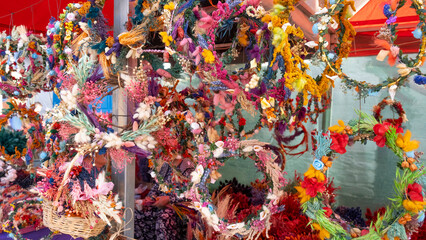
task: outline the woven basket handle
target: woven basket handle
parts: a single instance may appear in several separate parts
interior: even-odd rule
[[[66,181],[66,179],[68,179],[69,174],[72,168],[75,163],[80,157],[84,155],[84,153],[82,152],[78,152],[74,158],[72,160],[67,168],[60,186],[59,187],[58,191],[56,195],[55,201],[53,202],[57,202],[58,201],[60,197],[64,186]],[[57,207],[54,204],[54,206],[55,211]]]

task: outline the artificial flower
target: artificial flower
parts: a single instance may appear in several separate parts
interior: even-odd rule
[[[172,36],[170,36],[166,33],[168,32],[161,32],[159,33],[162,38],[162,42],[167,46],[170,46],[171,42],[173,42],[173,40]]]
[[[410,200],[415,201],[423,201],[422,188],[422,186],[421,185],[417,183],[412,183],[414,184],[409,184],[407,187],[407,194]]]
[[[396,133],[402,133],[403,129],[398,126],[395,126],[388,122],[384,122],[383,124],[378,124],[374,125],[373,130],[376,135],[373,139],[379,147],[384,147],[386,142],[386,132],[390,129],[388,128],[392,127],[396,129]]]
[[[138,108],[136,110],[134,115],[133,116],[134,119],[143,120],[148,120],[151,115],[151,109],[149,105],[144,103],[140,103]]]
[[[300,198],[300,203],[302,204],[310,200],[311,196],[306,193],[306,189],[300,186],[296,186],[295,189],[296,189],[298,193],[298,197]]]
[[[99,173],[98,177],[96,180],[96,185],[97,189],[96,190],[97,194],[106,195],[113,189],[114,185],[114,183],[110,182],[106,182],[105,173],[105,171],[101,171],[103,172]]]
[[[227,229],[232,230],[240,229],[244,227],[245,225],[245,223],[244,222],[240,222],[242,223],[231,224],[227,226]]]
[[[198,184],[201,180],[202,177],[204,173],[204,169],[202,165],[198,165],[195,170],[191,174],[191,180],[194,184]]]
[[[425,205],[426,205],[426,202],[420,201],[413,201],[406,199],[402,202],[403,207],[408,211],[415,213],[419,213],[418,212],[423,210]]]
[[[318,235],[321,240],[327,239],[330,238],[330,234],[327,230],[323,228],[317,223],[313,223],[312,225],[315,230],[319,231]]]
[[[318,193],[321,193],[325,191],[326,189],[325,185],[327,182],[328,181],[319,182],[317,178],[309,178],[305,177],[304,179],[305,180],[301,182],[301,186],[306,189],[306,191],[305,193],[311,197],[315,197]]]
[[[91,140],[90,136],[87,134],[87,130],[85,129],[80,129],[80,131],[75,135],[74,139],[76,143],[80,143],[82,144],[90,142]]]
[[[346,153],[346,149],[345,149],[349,139],[348,135],[344,134],[334,133],[333,132],[330,136],[332,140],[332,143],[330,148],[338,153],[342,154]]]
[[[171,11],[173,11],[175,9],[175,5],[174,2],[170,2],[164,6],[164,9]]]
[[[410,140],[411,136],[411,134],[410,130],[407,130],[405,134],[405,135],[398,134],[397,140],[396,141],[396,145],[402,149],[403,151],[408,152],[412,151],[418,148],[419,146],[419,141],[415,140]]]
[[[106,142],[105,147],[108,148],[113,148],[120,149],[123,144],[123,143],[120,137],[115,134],[117,133],[107,133],[109,134],[105,134],[102,139]]]
[[[326,181],[325,180],[325,175],[320,171],[314,168],[312,164],[311,164],[309,168],[304,174],[305,177],[310,178],[315,178],[320,182]]]
[[[343,121],[342,120],[338,120],[338,125],[335,125],[328,128],[329,131],[339,133],[343,132],[345,129],[345,125]]]
[[[154,137],[149,134],[143,134],[143,135],[136,137],[134,141],[137,146],[142,149],[148,151],[154,149],[155,149],[155,144],[156,146],[157,142]]]
[[[214,63],[215,59],[214,55],[213,54],[210,50],[207,49],[203,49],[202,53],[201,53],[204,58],[204,61],[209,64],[210,64]]]

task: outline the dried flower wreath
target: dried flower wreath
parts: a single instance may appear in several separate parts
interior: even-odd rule
[[[218,141],[211,145],[205,144],[198,145],[198,149],[196,157],[197,168],[191,173],[191,181],[189,185],[189,189],[182,194],[192,201],[191,207],[199,211],[206,222],[224,237],[233,237],[231,236],[243,237],[247,239],[257,239],[263,231],[267,232],[271,225],[269,220],[272,214],[278,213],[280,209],[278,201],[284,192],[282,191],[284,179],[282,175],[280,166],[275,161],[277,156],[271,151],[266,148],[267,144],[254,140],[240,141],[234,138],[229,138],[224,141]],[[254,160],[256,165],[259,169],[264,174],[270,188],[266,194],[268,195],[258,215],[237,223],[231,223],[226,220],[219,217],[225,209],[231,208],[231,206],[220,206],[219,209],[213,203],[207,187],[208,182],[214,183],[220,176],[217,169],[231,159],[240,157],[242,156],[248,157]]]
[[[3,127],[7,124],[9,119],[16,113],[22,120],[28,124],[27,129],[25,129],[25,133],[23,136],[19,131],[8,134],[11,137],[15,136],[14,138],[7,141],[1,141],[1,148],[0,148],[2,156],[8,161],[18,165],[26,165],[30,166],[33,161],[44,148],[45,134],[44,135],[43,121],[42,117],[35,110],[37,106],[34,104],[27,108],[26,104],[21,104],[12,99],[8,104],[9,108],[4,110],[5,115],[0,115],[0,127]],[[21,161],[23,157],[25,157],[25,161]],[[6,137],[4,133],[2,137]]]
[[[4,32],[0,34],[0,76],[2,81],[0,85],[0,88],[5,95],[21,99],[31,97],[36,93],[43,91],[51,91],[55,85],[51,80],[45,77],[48,72],[54,68],[45,64],[47,60],[48,56],[45,51],[46,40],[41,36],[27,31],[23,25],[18,27],[14,27],[10,35],[8,35]]]
[[[426,203],[423,199],[422,188],[416,181],[426,172],[423,167],[417,167],[420,163],[419,158],[423,154],[413,151],[419,147],[419,142],[411,139],[411,133],[408,129],[404,135],[400,125],[395,125],[389,122],[379,122],[374,116],[358,111],[359,118],[351,121],[346,125],[340,119],[338,125],[329,128],[330,132],[326,134],[319,133],[316,137],[317,146],[315,152],[315,159],[309,170],[304,173],[305,178],[296,188],[302,203],[303,212],[311,219],[311,226],[319,232],[319,238],[324,239],[373,239],[377,240],[384,239],[408,239],[404,225],[413,218],[417,217],[419,212],[423,210]],[[399,160],[395,181],[395,195],[383,216],[378,217],[369,228],[361,229],[355,227],[349,223],[345,223],[350,229],[342,227],[343,220],[336,220],[331,207],[327,202],[328,196],[323,193],[325,189],[324,185],[328,180],[324,174],[332,165],[332,161],[336,153],[343,154],[347,151],[345,146],[356,141],[365,142],[372,139],[380,147],[386,146],[395,153]]]

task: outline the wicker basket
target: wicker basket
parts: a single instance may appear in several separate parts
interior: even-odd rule
[[[98,236],[104,229],[107,224],[103,220],[99,219],[99,220],[94,226],[90,227],[90,222],[86,219],[79,217],[68,217],[63,215],[61,216],[58,215],[55,207],[52,202],[46,199],[43,199],[43,225],[47,227],[52,231],[58,231],[62,233],[70,235],[74,238],[78,238],[80,237],[86,239],[90,237]],[[74,163],[78,159],[79,155],[79,153],[71,162],[63,178],[66,179]],[[64,185],[64,180],[63,182],[58,190],[56,201],[58,200],[60,196]]]
[[[43,225],[47,227],[52,231],[58,231],[62,233],[67,234],[75,238],[80,237],[86,239],[90,237],[98,236],[104,229],[107,224],[100,219],[95,225],[90,228],[90,224],[88,220],[80,217],[68,217],[63,215],[59,216],[53,205],[50,201],[43,199]]]

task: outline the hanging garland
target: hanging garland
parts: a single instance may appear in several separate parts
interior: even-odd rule
[[[310,166],[309,170],[305,172],[303,181],[296,187],[302,204],[302,210],[311,220],[311,226],[318,231],[320,239],[366,239],[370,240],[393,239],[397,237],[401,239],[407,239],[404,224],[423,210],[426,204],[423,200],[422,187],[416,182],[425,172],[423,167],[419,167],[421,153],[413,151],[419,147],[419,142],[411,139],[411,133],[408,129],[404,135],[402,128],[389,122],[378,122],[375,117],[359,111],[359,119],[353,120],[346,126],[342,120],[338,125],[329,128],[330,132],[326,134],[318,133],[316,140],[315,160]],[[323,194],[325,188],[323,186],[327,183],[328,179],[324,173],[331,167],[337,153],[342,154],[346,153],[346,144],[358,141],[365,142],[372,139],[380,147],[386,147],[393,151],[399,160],[396,173],[395,186],[396,195],[391,199],[391,204],[387,207],[384,215],[380,217],[368,228],[363,229],[343,228],[339,221],[335,221],[333,212],[327,202],[327,196]],[[344,226],[351,226],[350,223],[345,222]]]
[[[387,18],[387,20],[380,30],[375,40],[375,44],[381,47],[382,49],[376,58],[382,62],[387,56],[389,65],[392,66],[397,65],[399,77],[390,77],[378,84],[373,84],[353,79],[343,73],[338,69],[334,69],[338,74],[342,81],[348,89],[355,89],[358,93],[360,98],[364,98],[375,92],[377,92],[384,88],[389,88],[393,86],[402,86],[413,76],[416,83],[421,85],[425,83],[426,78],[420,69],[426,59],[424,55],[426,44],[426,17],[424,11],[424,5],[423,1],[415,0],[411,1],[411,8],[414,8],[420,19],[416,29],[413,32],[414,37],[420,40],[420,48],[414,60],[403,54],[395,43],[397,36],[396,24],[397,12],[400,8],[406,4],[406,0],[402,0],[398,1],[393,1],[392,4],[385,4],[384,7],[383,12]]]

